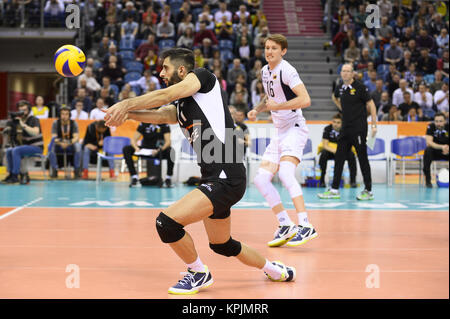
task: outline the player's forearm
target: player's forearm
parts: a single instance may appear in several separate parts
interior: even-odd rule
[[[311,105],[311,101],[309,96],[299,96],[295,98],[277,105],[277,110],[283,110],[302,109],[308,107]]]
[[[259,113],[262,112],[266,111],[267,110],[266,106],[267,96],[265,97],[261,100],[259,104],[258,104],[252,109]]]
[[[127,110],[130,111],[142,110],[146,109],[150,109],[164,105],[172,102],[170,99],[170,95],[168,94],[167,89],[160,89],[162,90],[157,90],[143,95],[128,99],[127,102]]]
[[[147,110],[145,111],[132,111],[128,112],[128,119],[130,119],[145,123],[160,124],[172,124],[176,123],[176,117],[175,119],[167,113],[166,112],[162,112],[159,110]]]
[[[375,102],[374,104],[373,100],[370,100],[368,103],[369,105],[371,117],[372,122],[372,126],[376,126],[377,122],[377,118]]]

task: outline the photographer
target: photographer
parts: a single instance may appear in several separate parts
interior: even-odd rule
[[[31,115],[31,106],[29,102],[24,100],[22,100],[17,103],[18,112],[10,113],[12,120],[8,121],[6,131],[9,135],[9,143],[11,147],[7,149],[6,153],[7,163],[7,169],[9,174],[3,182],[11,184],[19,182],[19,173],[22,159],[26,156],[36,154],[42,154],[43,150],[43,139],[39,119]],[[20,184],[29,184],[29,178],[28,173],[20,174]]]
[[[78,124],[74,120],[70,119],[70,108],[66,107],[62,107],[60,111],[60,117],[57,121],[53,122],[52,129],[51,128],[53,142],[52,147],[49,151],[49,159],[52,169],[51,178],[57,178],[58,171],[57,154],[70,153],[74,155],[74,172],[75,178],[81,177],[81,144],[78,142],[79,138],[79,131]]]

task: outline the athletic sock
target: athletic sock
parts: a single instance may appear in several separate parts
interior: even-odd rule
[[[134,179],[139,179],[138,176],[139,175],[132,175],[131,178]]]
[[[166,175],[166,179],[171,180],[172,176],[168,175]]]
[[[275,280],[279,280],[281,277],[281,275],[282,271],[280,267],[276,266],[266,259],[266,263],[264,267],[263,266],[263,271],[268,274],[271,278]]]
[[[308,218],[307,216],[307,212],[300,212],[299,211],[298,216],[299,225],[304,226],[308,226],[309,224]]]
[[[339,191],[339,190],[331,188],[330,187],[330,192],[334,193],[338,193]]]
[[[283,211],[277,214],[276,215],[277,219],[278,219],[280,226],[289,226],[293,224],[294,224],[285,210],[283,210]]]
[[[187,264],[188,268],[189,268],[195,272],[205,272],[205,267],[201,260],[200,261],[200,257],[198,257],[193,263],[189,264]]]

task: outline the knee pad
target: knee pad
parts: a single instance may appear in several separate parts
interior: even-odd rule
[[[273,175],[272,173],[260,167],[257,174],[254,179],[254,183],[257,188],[266,200],[271,208],[272,208],[281,203],[281,199],[279,194],[271,182]]]
[[[230,238],[227,242],[220,244],[209,244],[210,248],[216,253],[227,257],[236,256],[241,252],[242,246],[240,242],[235,240],[230,236]]]
[[[156,219],[156,228],[159,235],[163,243],[171,243],[179,241],[185,234],[184,226],[178,223],[168,216],[161,212],[159,216]]]
[[[279,175],[279,177],[283,185],[288,191],[292,199],[293,198],[298,197],[298,196],[303,195],[301,187],[295,177],[295,171],[296,165],[290,162],[286,161],[282,161],[280,164]]]

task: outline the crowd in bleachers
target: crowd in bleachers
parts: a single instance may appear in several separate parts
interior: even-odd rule
[[[260,74],[261,69],[266,63],[263,53],[263,39],[269,32],[266,19],[260,8],[260,0],[207,0],[203,1],[163,0],[130,1],[108,0],[89,0],[81,3],[82,9],[88,7],[89,17],[87,37],[92,41],[86,41],[87,65],[84,73],[78,77],[69,92],[70,106],[73,110],[73,119],[92,118],[92,109],[111,106],[118,101],[165,87],[159,76],[163,63],[158,57],[163,50],[176,46],[192,49],[195,54],[196,67],[205,67],[216,75],[222,87],[225,98],[235,107],[246,112],[259,102],[264,95]],[[61,5],[75,1],[50,0]],[[262,113],[260,118],[269,118],[269,113]]]
[[[336,56],[341,57],[343,63],[352,63],[355,71],[354,76],[367,86],[376,105],[379,119],[389,121],[430,121],[436,112],[443,112],[448,120],[449,112],[449,39],[448,2],[440,1],[414,1],[410,0],[394,1],[380,0],[376,1],[342,0],[334,2],[335,6],[329,8],[323,0],[322,5],[331,11],[331,41],[324,44],[324,49],[334,48]],[[380,27],[368,27],[366,20],[371,11],[365,12],[368,4],[377,4],[380,15]]]

